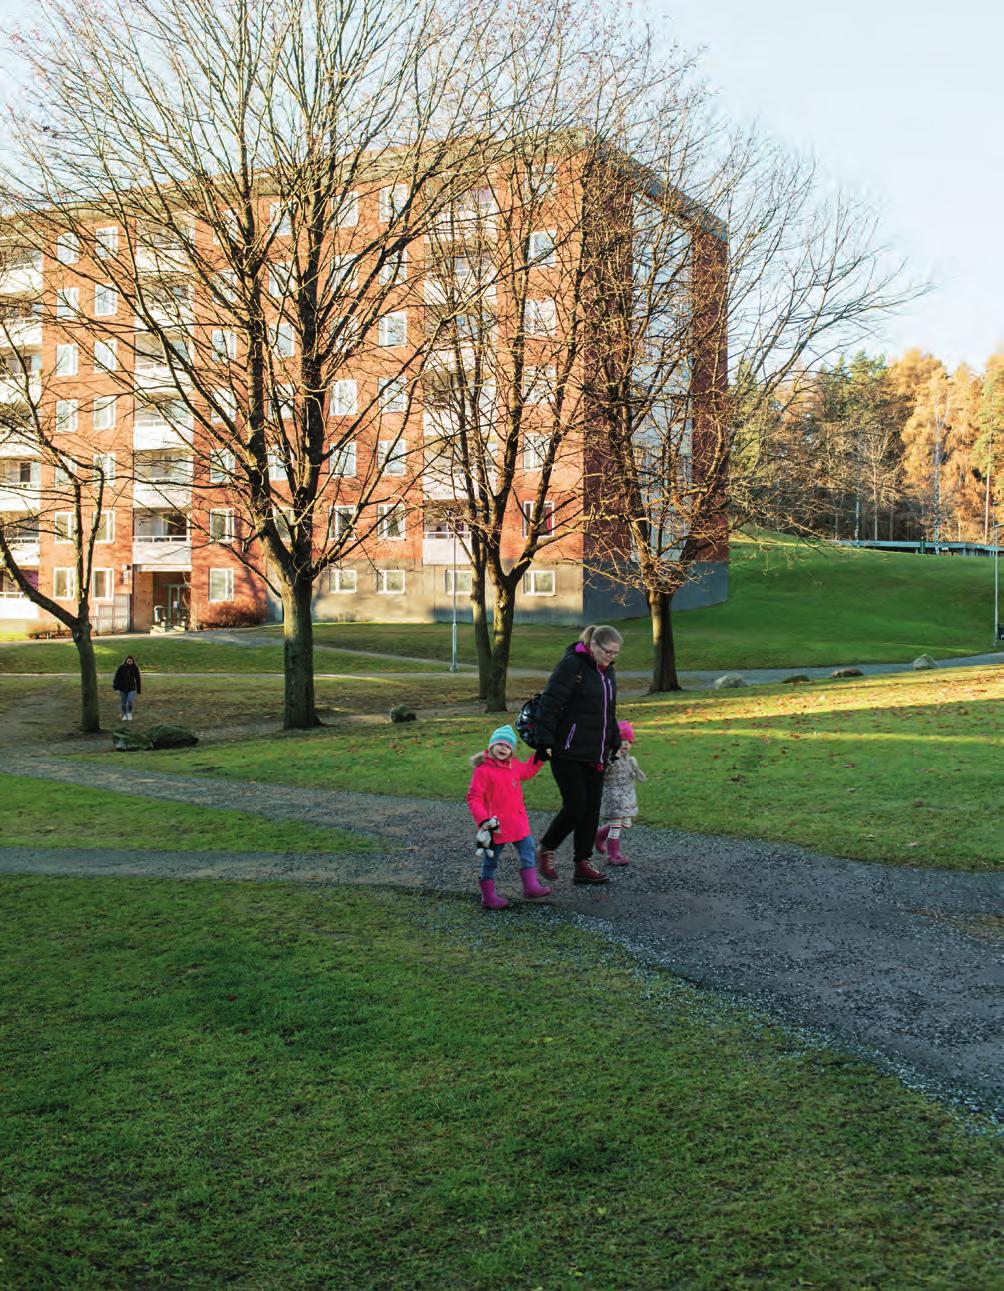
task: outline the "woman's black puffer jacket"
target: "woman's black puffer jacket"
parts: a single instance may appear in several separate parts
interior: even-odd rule
[[[569,647],[551,675],[541,696],[536,716],[535,735],[537,749],[550,749],[553,756],[600,765],[611,761],[621,743],[616,718],[616,678],[613,666],[600,670],[591,651],[575,643]]]

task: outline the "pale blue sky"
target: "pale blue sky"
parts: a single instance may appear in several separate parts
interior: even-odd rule
[[[664,0],[647,14],[656,27],[689,49],[704,46],[701,68],[731,117],[758,120],[773,136],[813,154],[827,176],[868,196],[879,210],[886,238],[908,259],[918,275],[934,281],[934,291],[884,328],[884,347],[894,354],[914,344],[930,349],[952,365],[964,360],[981,367],[992,350],[1004,347],[1004,69],[1004,5],[987,0],[843,0],[839,5],[787,0]]]

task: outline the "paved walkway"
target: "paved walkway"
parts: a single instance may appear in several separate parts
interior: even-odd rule
[[[811,854],[797,847],[636,827],[629,836],[632,865],[601,889],[571,887],[567,858],[550,905],[652,963],[766,1009],[783,1023],[810,1030],[889,1066],[908,1081],[1004,1114],[1004,967],[998,943],[968,935],[956,920],[1004,913],[1004,873],[977,875],[886,866]],[[475,879],[469,816],[462,804],[227,781],[46,757],[0,758],[0,770],[167,800],[175,800],[357,830],[386,842],[381,852],[346,855],[161,853],[74,849],[0,848],[0,871],[364,883],[435,888],[474,896]],[[511,858],[503,862],[500,887],[512,893],[518,887]]]

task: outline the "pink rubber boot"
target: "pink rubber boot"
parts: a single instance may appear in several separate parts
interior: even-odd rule
[[[607,839],[607,850],[608,864],[615,866],[623,866],[629,863],[627,858],[620,852],[620,837]]]
[[[600,828],[596,834],[595,843],[595,848],[598,853],[606,855],[607,851],[607,838],[611,827],[608,825]]]
[[[507,908],[509,902],[495,891],[495,879],[483,879],[479,881],[481,893],[481,903],[484,908],[496,910]]]
[[[540,884],[535,866],[520,869],[520,872],[524,898],[538,898],[550,895],[551,890],[548,886]]]

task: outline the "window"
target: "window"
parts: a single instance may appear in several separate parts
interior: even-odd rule
[[[526,333],[530,336],[551,336],[555,334],[557,327],[556,301],[552,298],[526,300],[524,319]]]
[[[95,256],[99,259],[108,259],[117,252],[118,244],[118,229],[114,225],[95,229]]]
[[[113,371],[117,369],[117,342],[113,340],[99,341],[94,342],[94,367],[96,371]]]
[[[537,162],[527,172],[525,183],[525,196],[528,201],[552,195],[555,191],[556,164],[552,162]]]
[[[524,368],[524,403],[531,404],[547,402],[554,398],[556,383],[556,367],[552,365],[538,367],[529,365]]]
[[[383,316],[378,322],[378,344],[384,347],[405,346],[407,339],[407,311],[397,311]]]
[[[555,592],[555,572],[551,570],[531,570],[524,576],[523,585],[523,590],[526,595],[537,596],[553,596]]]
[[[243,230],[235,208],[221,208],[218,212],[220,227],[214,229],[212,237],[214,244],[221,245],[225,238],[233,242],[238,242],[242,240]]]
[[[72,568],[53,568],[53,595],[55,600],[76,600],[76,571]]]
[[[78,365],[78,347],[74,344],[56,344],[55,376],[76,376]]]
[[[331,475],[341,477],[355,477],[357,473],[357,452],[355,443],[349,443],[333,448],[331,456]]]
[[[212,283],[216,293],[227,306],[236,306],[239,296],[238,276],[233,269],[226,269],[218,272],[212,276]]]
[[[379,404],[382,410],[388,413],[404,413],[407,409],[407,397],[405,381],[401,378],[378,379]]]
[[[405,593],[405,571],[398,569],[378,569],[375,571],[376,591],[379,594],[397,595]]]
[[[455,590],[458,595],[464,594],[471,595],[473,588],[473,571],[468,568],[446,568],[445,573],[445,591],[447,596],[452,596]]]
[[[106,484],[114,481],[116,473],[115,455],[110,453],[104,453],[93,456],[93,469],[95,481],[103,478]]]
[[[211,338],[212,358],[213,362],[224,362],[236,360],[237,352],[237,334],[233,331],[222,329],[213,329]]]
[[[115,539],[115,513],[111,511],[101,511],[97,521],[95,539],[96,543],[112,543]]]
[[[67,232],[59,236],[56,243],[56,258],[59,263],[69,265],[77,262],[81,252],[80,241],[76,234]]]
[[[278,452],[271,450],[268,453],[268,474],[270,482],[286,482],[286,474],[283,462]]]
[[[331,511],[329,523],[329,534],[336,539],[344,539],[351,538],[356,533],[356,506],[335,506]]]
[[[209,602],[219,602],[232,600],[234,595],[234,573],[232,569],[214,568],[209,570],[208,597]]]
[[[58,400],[56,404],[56,414],[55,427],[57,432],[66,433],[76,432],[78,427],[78,400]]]
[[[289,262],[275,263],[269,267],[268,282],[269,294],[276,298],[282,298],[288,291],[290,287],[291,271],[291,266]]]
[[[56,318],[76,318],[79,313],[79,289],[72,287],[57,288],[56,295]]]
[[[116,412],[117,400],[115,395],[108,395],[104,396],[96,396],[93,402],[92,421],[94,431],[114,429],[116,422]]]
[[[541,535],[549,535],[553,533],[554,525],[554,503],[545,502],[540,530]],[[520,504],[523,515],[522,526],[522,534],[525,538],[529,533],[531,518],[535,504],[533,500],[525,500]]]
[[[56,543],[68,543],[73,541],[76,530],[74,512],[56,512],[53,516],[53,538]]]
[[[358,410],[358,392],[356,380],[345,379],[336,381],[332,384],[330,406],[330,416],[348,416],[355,415]]]
[[[400,216],[403,212],[408,200],[409,192],[407,184],[399,184],[381,189],[379,197],[379,219],[381,223],[389,223]]]
[[[338,202],[337,217],[337,222],[340,227],[355,227],[358,223],[359,207],[358,194],[355,190],[343,195]]]
[[[108,600],[113,598],[114,590],[114,569],[92,569],[91,584],[91,593],[93,598],[97,600]]]
[[[94,314],[99,317],[116,315],[118,307],[118,292],[112,284],[95,284],[94,293]]]
[[[210,410],[210,418],[213,423],[222,424],[228,419],[232,422],[236,419],[237,411],[237,404],[235,391],[228,389],[218,389],[213,391],[213,403]]]
[[[546,457],[549,443],[549,436],[541,434],[525,434],[524,438],[523,457],[523,468],[526,473],[542,470]]]
[[[328,572],[328,591],[334,593],[355,593],[357,589],[357,571],[353,569],[330,568]]]
[[[271,202],[269,208],[270,227],[273,233],[279,236],[290,236],[292,231],[290,210],[284,208],[281,202]]]
[[[555,247],[555,239],[556,235],[554,230],[545,230],[531,233],[528,240],[528,260],[530,264],[539,267],[552,267],[556,264]]]
[[[379,281],[383,284],[399,284],[405,279],[407,264],[407,250],[403,248],[390,255],[380,269],[379,274]]]
[[[70,481],[70,477],[66,470],[57,465],[54,469],[53,486],[59,488],[68,485]]]
[[[235,463],[235,455],[230,449],[218,449],[210,451],[209,480],[211,484],[227,483],[234,471]]]
[[[405,476],[405,459],[406,447],[400,439],[394,440],[378,440],[378,460],[380,471],[384,474],[390,476]]]
[[[282,358],[294,357],[295,349],[295,342],[293,324],[289,322],[279,322],[273,332],[273,344],[277,357]]]
[[[403,504],[397,504],[382,505],[378,507],[378,524],[377,529],[378,537],[385,540],[396,541],[403,540],[405,536],[405,510]]]
[[[358,260],[355,255],[347,254],[331,256],[330,279],[333,291],[341,293],[353,290],[358,286]]]
[[[295,414],[295,405],[296,390],[291,384],[277,383],[275,387],[275,397],[268,400],[269,414],[274,420],[285,420],[292,419]]]
[[[234,512],[229,509],[214,509],[209,511],[209,538],[212,543],[225,543],[234,541],[235,531]]]

